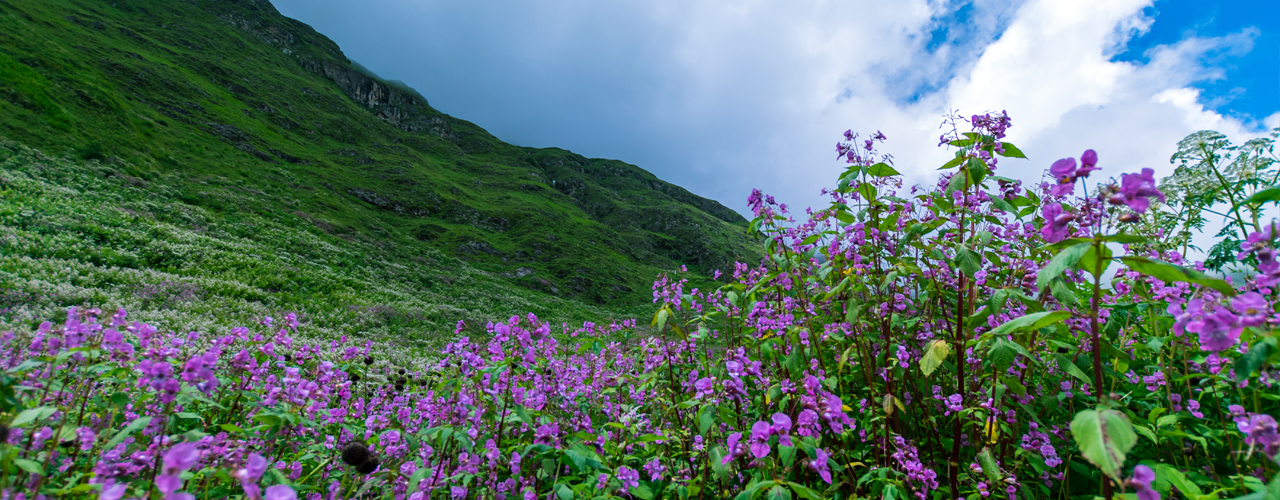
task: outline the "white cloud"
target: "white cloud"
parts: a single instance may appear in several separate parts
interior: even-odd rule
[[[438,2],[309,0],[274,0],[283,12],[310,23],[339,42],[349,56],[383,75],[415,85],[436,106],[520,145],[563,147],[585,155],[622,159],[743,212],[749,189],[759,187],[796,206],[820,204],[819,189],[831,184],[842,165],[835,160],[834,144],[846,128],[865,133],[882,130],[891,138],[886,149],[915,181],[929,181],[948,154],[936,147],[942,113],[957,108],[966,114],[1004,109],[1014,117],[1009,139],[1028,153],[1032,161],[1004,161],[1001,173],[1033,180],[1055,159],[1096,148],[1109,176],[1150,166],[1165,174],[1177,140],[1198,129],[1217,129],[1238,142],[1257,133],[1251,125],[1204,108],[1192,84],[1223,77],[1219,59],[1250,50],[1256,31],[1215,38],[1193,37],[1148,52],[1148,63],[1114,62],[1110,58],[1154,22],[1142,11],[1152,0],[976,0],[961,23],[950,19],[965,2],[958,0],[853,1],[669,0],[636,3],[610,0],[442,0]],[[946,27],[945,42],[926,51],[936,29]],[[1279,112],[1263,121],[1280,127]]]

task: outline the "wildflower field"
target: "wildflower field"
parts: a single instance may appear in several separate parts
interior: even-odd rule
[[[654,316],[568,328],[527,313],[486,325],[482,334],[458,323],[456,340],[437,353],[392,357],[373,351],[372,341],[346,334],[315,335],[292,313],[224,331],[192,331],[189,325],[138,323],[123,309],[71,308],[62,321],[17,329],[0,337],[0,411],[6,424],[0,452],[1,498],[496,499],[789,499],[1280,498],[1280,384],[1276,304],[1280,267],[1267,210],[1280,201],[1273,135],[1236,146],[1217,133],[1200,132],[1179,143],[1176,174],[1158,183],[1152,171],[1109,172],[1104,150],[1051,163],[1048,182],[1031,187],[997,175],[999,162],[1024,155],[1003,137],[1011,122],[1003,113],[951,119],[954,128],[940,139],[956,152],[935,186],[908,187],[878,145],[885,137],[845,135],[837,150],[849,165],[829,192],[831,204],[796,217],[769,195],[753,192],[751,232],[767,243],[767,259],[735,265],[729,283],[714,290],[690,288],[679,273],[659,277],[653,286]],[[1186,261],[1195,234],[1221,227],[1204,263]]]

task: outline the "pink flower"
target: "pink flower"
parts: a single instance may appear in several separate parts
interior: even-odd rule
[[[1209,351],[1223,351],[1236,345],[1243,329],[1237,317],[1225,308],[1220,308],[1216,311],[1206,315],[1198,321],[1193,321],[1187,324],[1186,330],[1198,334],[1202,350]]]
[[[290,487],[286,485],[274,485],[267,488],[265,492],[264,500],[297,500],[296,492]]]
[[[1041,233],[1046,242],[1055,243],[1063,240],[1069,233],[1068,224],[1075,218],[1072,214],[1065,212],[1060,203],[1053,203],[1044,206],[1042,213],[1044,220],[1044,226],[1041,230]]]
[[[1057,161],[1052,164],[1049,171],[1055,180],[1055,184],[1051,189],[1051,193],[1056,196],[1062,196],[1071,194],[1074,189],[1074,184],[1076,180],[1076,162],[1074,158],[1065,158]]]
[[[1231,301],[1232,308],[1240,315],[1241,325],[1247,327],[1251,327],[1258,326],[1264,323],[1271,310],[1270,306],[1266,299],[1260,294],[1256,292],[1251,292],[1234,297]]]
[[[1156,477],[1154,471],[1145,465],[1139,465],[1134,468],[1133,475],[1128,482],[1134,486],[1136,494],[1139,500],[1160,500],[1161,496],[1150,486]]]
[[[1145,212],[1150,205],[1150,197],[1156,197],[1162,202],[1166,201],[1165,195],[1157,189],[1153,170],[1145,167],[1140,174],[1123,174],[1120,191],[1107,200],[1114,205],[1127,205],[1136,212],[1141,213]]]
[[[815,451],[815,459],[809,462],[809,468],[818,473],[823,480],[830,484],[832,483],[832,478],[828,463],[829,455],[826,451],[818,447]]]
[[[116,483],[114,479],[108,479],[103,485],[102,492],[98,495],[98,500],[118,500],[123,497],[127,491],[128,485],[125,483]]]

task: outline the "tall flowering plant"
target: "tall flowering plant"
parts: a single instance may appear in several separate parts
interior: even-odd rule
[[[385,359],[346,339],[320,341],[306,338],[306,319],[291,315],[224,332],[181,333],[130,320],[127,312],[72,307],[62,319],[0,336],[0,498],[297,499],[641,499],[1061,498],[1131,494],[1143,500],[1280,494],[1280,455],[1276,289],[1280,271],[1273,229],[1254,230],[1241,242],[1239,260],[1250,269],[1228,281],[1209,275],[1167,245],[1160,220],[1173,202],[1147,170],[1102,181],[1106,158],[1093,151],[1049,164],[1047,181],[1031,187],[997,174],[1002,161],[1023,161],[1021,150],[1004,140],[1010,117],[997,113],[950,119],[941,144],[956,150],[936,185],[904,188],[892,158],[877,151],[887,137],[846,134],[836,150],[847,165],[829,194],[830,204],[795,218],[785,205],[758,190],[748,198],[755,216],[749,227],[769,249],[763,262],[735,265],[729,283],[715,290],[694,289],[676,273],[659,277],[652,288],[656,312],[645,328],[633,320],[572,328],[527,315],[489,323],[483,336],[465,337],[461,323],[444,351],[418,360]]]

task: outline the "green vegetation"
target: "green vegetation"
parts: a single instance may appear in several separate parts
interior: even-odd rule
[[[390,270],[403,296],[438,293],[432,283],[449,255],[467,262],[448,264],[452,275],[495,276],[426,301],[493,295],[508,282],[538,293],[618,309],[649,302],[651,280],[660,272],[688,264],[694,283],[709,287],[712,270],[729,270],[733,261],[758,261],[762,250],[745,236],[746,220],[730,209],[662,181],[642,169],[618,161],[590,159],[563,150],[524,148],[503,143],[476,125],[436,112],[418,93],[380,79],[346,59],[336,44],[301,23],[282,16],[266,0],[77,2],[70,0],[0,0],[0,136],[49,154],[98,163],[78,166],[58,160],[60,172],[108,191],[96,194],[42,175],[31,154],[9,143],[10,169],[27,172],[27,181],[48,190],[75,189],[79,201],[102,197],[91,217],[117,217],[122,202],[154,203],[165,212],[138,209],[139,217],[206,235],[179,214],[195,214],[249,246],[294,252],[290,238],[304,233],[328,254],[351,256],[344,269]],[[272,296],[228,296],[228,300],[284,304],[316,304],[314,297],[333,293],[319,283],[324,264],[312,258],[287,275],[258,274],[239,284]],[[66,266],[114,266],[161,274],[194,267],[182,257],[124,263],[80,252]],[[53,256],[5,245],[6,273],[15,273],[15,259],[29,258],[46,265]],[[5,233],[70,238],[28,228],[5,214]],[[32,198],[25,202],[5,201],[7,209],[31,210],[48,200]],[[476,313],[529,308],[512,304],[493,309],[477,298]],[[113,238],[134,238],[104,233],[94,244],[113,248]],[[176,233],[153,238],[160,246],[180,242]],[[351,301],[334,297],[322,303],[346,307]],[[200,242],[188,253],[217,252]],[[106,169],[111,178],[87,181]],[[131,228],[134,219],[126,218],[116,226]],[[551,305],[552,297],[527,299]],[[230,268],[234,262],[206,256]],[[220,276],[216,266],[201,276]],[[48,307],[75,305],[54,300]]]
[[[254,323],[267,314],[279,317],[295,310],[318,338],[337,338],[343,334],[376,341],[381,350],[405,354],[433,352],[451,338],[457,321],[466,320],[470,333],[482,332],[487,321],[533,312],[551,320],[575,323],[640,314],[640,307],[615,307],[612,311],[523,289],[430,248],[412,248],[356,234],[344,239],[331,236],[309,216],[272,213],[280,192],[262,192],[246,182],[207,175],[195,192],[175,187],[182,174],[172,173],[145,180],[122,173],[130,167],[49,157],[10,141],[0,143],[0,331],[24,329],[43,320],[61,320],[67,306],[127,307],[136,320],[163,321],[182,329],[223,332],[232,327]],[[272,166],[265,173],[292,182],[293,177],[284,167]],[[216,210],[184,202],[192,197],[225,209]]]

